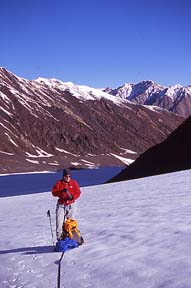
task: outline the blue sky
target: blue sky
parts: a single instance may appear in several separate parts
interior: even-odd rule
[[[117,87],[125,83],[131,82],[136,83],[142,80],[152,80],[160,84],[169,86],[174,84],[191,85],[191,19],[190,15],[191,7],[191,1],[186,0],[57,0],[2,0],[0,11],[0,33],[1,37],[0,52],[0,66],[4,67],[19,76],[28,79],[35,79],[39,77],[54,78],[94,87]]]

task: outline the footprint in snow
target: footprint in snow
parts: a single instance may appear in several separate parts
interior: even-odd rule
[[[80,286],[84,288],[87,288],[92,287],[90,288],[94,287],[93,284],[89,283],[80,283]]]

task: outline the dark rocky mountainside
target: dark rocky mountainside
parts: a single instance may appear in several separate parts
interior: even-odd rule
[[[150,147],[162,141],[179,125],[183,122],[184,118],[159,108],[149,108],[146,106],[134,104],[129,101],[116,96],[112,96],[97,89],[84,86],[75,85],[72,83],[65,83],[55,79],[47,79],[27,80],[16,76],[4,68],[0,68],[0,152],[1,162],[0,173],[49,170],[56,170],[66,166],[81,167],[91,167],[101,165],[122,165],[124,162],[129,163]]]
[[[145,152],[133,163],[127,168],[126,168],[120,173],[107,182],[114,182],[132,179],[161,174],[178,171],[189,169],[191,169],[191,154],[190,150],[191,144],[191,117],[189,117],[176,129],[162,142],[152,147]]]

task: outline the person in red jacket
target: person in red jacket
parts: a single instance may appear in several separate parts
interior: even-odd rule
[[[62,229],[64,220],[65,222],[65,217],[75,220],[76,216],[76,208],[75,203],[76,199],[78,199],[81,193],[79,186],[77,182],[77,181],[71,179],[71,173],[69,169],[65,169],[63,172],[63,180],[58,180],[52,189],[52,195],[58,198],[56,210],[56,230],[57,240],[61,239],[62,233]]]

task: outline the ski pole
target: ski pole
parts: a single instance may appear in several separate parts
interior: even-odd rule
[[[62,252],[61,256],[59,260],[58,270],[57,283],[57,288],[58,288],[62,287],[59,285],[61,284],[60,277],[61,279],[60,275],[61,277],[61,262],[63,258],[65,252]]]
[[[53,233],[52,224],[51,217],[50,210],[47,211],[47,216],[49,217],[50,225],[51,232],[52,238],[53,246],[55,246],[54,242]]]

